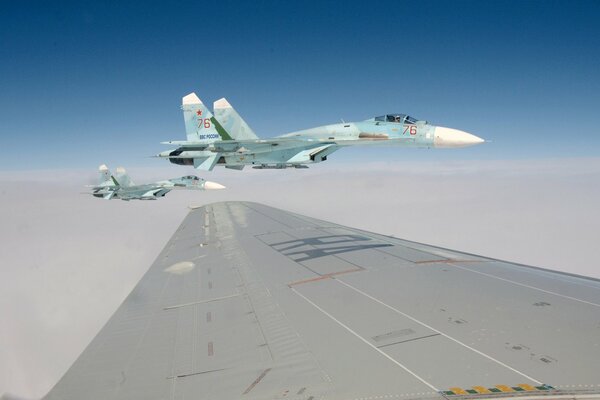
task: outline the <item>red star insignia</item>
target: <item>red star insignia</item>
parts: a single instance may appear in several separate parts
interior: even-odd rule
[[[198,110],[197,113],[198,116],[201,116],[202,114],[202,110]]]

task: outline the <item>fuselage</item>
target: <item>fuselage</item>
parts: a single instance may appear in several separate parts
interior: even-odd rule
[[[107,181],[98,186],[94,189],[93,196],[106,199],[137,200],[155,200],[164,196],[172,190],[176,189],[197,190],[207,190],[222,189],[225,187],[217,183],[205,180],[193,175],[187,176],[160,181],[148,184],[125,186],[115,184],[111,181]]]
[[[100,198],[107,198],[107,193],[110,194],[109,199],[134,200],[156,200],[157,198],[164,197],[167,193],[171,191],[171,188],[166,188],[162,186],[153,184],[146,184],[142,185],[138,185],[126,187],[122,186],[108,186],[97,190],[93,195]]]
[[[192,165],[203,170],[201,160],[215,158],[214,165],[223,165],[229,168],[241,169],[246,165],[252,165],[256,168],[271,168],[304,167],[309,164],[325,161],[330,154],[343,147],[360,145],[377,146],[394,146],[412,148],[451,148],[471,146],[483,142],[480,138],[463,131],[429,124],[425,121],[420,121],[403,114],[391,114],[363,121],[332,124],[293,132],[265,140],[219,140],[206,143],[182,142],[179,148],[161,153],[157,156],[169,158],[172,163],[182,165]]]
[[[482,139],[463,131],[429,124],[425,121],[390,121],[394,115],[389,115],[358,122],[339,123],[298,131],[279,136],[281,138],[308,138],[320,141],[335,141],[338,146],[365,145],[394,145],[423,148],[464,147],[482,143]]]

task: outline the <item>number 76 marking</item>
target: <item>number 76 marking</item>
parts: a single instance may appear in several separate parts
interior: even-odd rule
[[[407,134],[407,132],[411,134],[409,135],[416,135],[417,133],[417,127],[414,125],[404,125],[404,129],[403,134]]]
[[[207,129],[211,127],[211,120],[207,118],[205,119],[200,118],[199,120],[198,118],[198,128],[203,128],[201,127],[207,128]]]

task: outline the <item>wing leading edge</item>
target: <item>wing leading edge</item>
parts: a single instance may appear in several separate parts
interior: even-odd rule
[[[45,399],[290,399],[301,400],[334,399],[345,400],[522,397],[569,396],[573,398],[600,398],[598,318],[600,314],[600,281],[528,267],[370,233],[290,213],[254,203],[226,202],[204,206],[191,211],[156,260],[126,300]]]

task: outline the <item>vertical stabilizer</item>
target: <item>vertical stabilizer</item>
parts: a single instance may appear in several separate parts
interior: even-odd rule
[[[191,93],[182,98],[182,106],[184,117],[186,131],[187,141],[194,142],[212,142],[218,140],[226,140],[231,138],[222,129],[219,123],[213,116],[209,109],[205,106],[195,93]]]
[[[125,187],[133,186],[135,185],[123,167],[118,167],[115,172],[114,176],[114,180],[116,180],[120,186]]]
[[[100,165],[98,171],[99,175],[99,179],[98,181],[100,185],[106,184],[107,182],[111,182],[111,174],[109,169],[105,164],[101,164],[103,165]]]
[[[251,140],[258,139],[258,137],[249,126],[224,97],[214,102],[214,109],[215,117],[227,133],[235,140]]]

